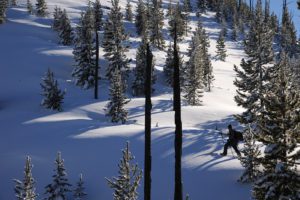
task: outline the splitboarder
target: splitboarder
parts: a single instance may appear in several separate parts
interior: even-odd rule
[[[228,127],[228,131],[229,131],[228,135],[229,137],[227,141],[224,146],[224,150],[223,153],[221,153],[222,156],[226,156],[227,154],[227,150],[229,146],[233,147],[233,148],[239,157],[240,155],[241,157],[241,154],[237,147],[238,145],[239,140],[242,140],[240,134],[241,136],[241,133],[233,129],[231,124],[229,124]]]

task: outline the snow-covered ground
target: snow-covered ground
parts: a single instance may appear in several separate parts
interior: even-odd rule
[[[112,190],[108,187],[104,178],[117,175],[117,164],[121,156],[121,149],[125,147],[125,142],[130,140],[130,147],[140,167],[143,168],[144,142],[144,98],[132,98],[128,106],[129,112],[129,122],[125,125],[111,124],[105,116],[104,108],[108,98],[108,84],[107,80],[101,80],[99,84],[100,100],[93,100],[93,90],[84,91],[74,85],[70,76],[73,66],[72,47],[58,46],[56,33],[51,30],[51,18],[38,18],[27,14],[24,0],[16,7],[8,10],[8,22],[0,27],[0,145],[0,200],[7,200],[14,199],[13,184],[12,179],[17,178],[22,179],[25,156],[30,154],[34,165],[33,174],[37,182],[37,190],[42,199],[45,185],[50,183],[57,151],[61,151],[64,159],[70,182],[74,184],[77,180],[79,174],[83,172],[88,199],[112,199]],[[223,142],[215,127],[226,131],[227,124],[232,123],[235,127],[236,123],[232,115],[242,112],[241,108],[237,107],[233,99],[235,94],[233,65],[238,64],[244,55],[242,47],[236,42],[226,41],[228,52],[227,62],[223,62],[212,60],[215,78],[214,85],[211,93],[206,92],[203,99],[203,106],[197,107],[187,106],[183,99],[182,116],[184,133],[183,137],[183,181],[184,193],[190,195],[191,199],[223,200],[233,200],[250,199],[250,185],[242,184],[236,182],[242,172],[242,168],[238,160],[230,154],[226,158],[216,155],[222,151]],[[152,99],[153,104],[152,117],[152,155],[153,160],[152,179],[152,189],[153,199],[158,200],[173,199],[174,167],[174,114],[172,110],[172,90],[165,85],[162,70],[166,53],[156,51],[156,71],[159,81],[155,86],[156,90]],[[64,111],[60,113],[44,109],[39,105],[41,101],[41,90],[40,86],[41,78],[49,67],[53,70],[61,88],[66,89],[66,94],[63,107]],[[86,4],[86,0],[47,0],[51,12],[56,4],[67,9],[74,26]],[[211,47],[209,51],[213,58],[215,54],[216,39],[221,27],[215,22],[213,13],[208,12],[201,17],[204,26],[209,34]],[[138,39],[131,37],[132,46],[127,55],[134,59]],[[186,37],[183,41],[180,48],[182,52],[186,52],[190,38]],[[134,33],[133,25],[126,23],[128,32]],[[103,5],[110,6],[110,1],[101,1]],[[127,0],[120,0],[123,10]],[[192,16],[192,23],[193,30],[197,23]],[[142,200],[142,184],[138,191]],[[105,63],[101,55],[101,66]],[[170,1],[166,0],[164,7]]]

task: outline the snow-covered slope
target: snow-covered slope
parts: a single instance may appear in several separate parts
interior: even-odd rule
[[[103,109],[107,103],[108,95],[108,84],[106,80],[100,80],[100,100],[92,99],[93,90],[83,91],[72,83],[70,76],[73,66],[72,48],[58,45],[56,35],[50,28],[51,22],[50,18],[43,19],[28,15],[25,8],[25,0],[19,6],[8,10],[8,22],[0,27],[0,144],[0,200],[14,199],[12,178],[22,179],[25,156],[30,154],[34,165],[33,174],[37,182],[37,190],[42,198],[44,191],[44,186],[50,182],[54,167],[54,161],[57,151],[62,151],[69,178],[73,184],[77,181],[79,173],[83,173],[89,199],[112,199],[111,191],[108,187],[104,177],[111,177],[117,174],[117,165],[126,141],[130,141],[131,149],[140,167],[143,168],[144,142],[143,136],[144,112],[144,98],[132,98],[128,106],[129,112],[129,122],[125,125],[110,124],[105,116]],[[215,78],[214,85],[212,92],[206,93],[203,99],[204,105],[200,107],[187,106],[183,99],[182,116],[184,133],[183,146],[183,177],[184,193],[190,194],[191,199],[212,199],[237,200],[250,198],[250,186],[241,184],[236,181],[241,173],[242,169],[238,160],[232,156],[224,157],[217,156],[221,151],[223,143],[222,138],[214,128],[218,127],[224,131],[229,122],[236,125],[232,115],[241,112],[232,98],[235,94],[233,64],[238,64],[244,55],[241,47],[236,43],[227,41],[228,55],[227,62],[223,62],[212,60]],[[172,90],[164,85],[162,70],[166,53],[156,51],[156,70],[159,81],[155,86],[156,92],[152,98],[153,104],[152,118],[153,142],[152,150],[153,156],[152,183],[153,199],[158,200],[172,199],[173,194],[174,156],[173,150],[174,132],[174,114],[172,110]],[[49,67],[53,70],[61,88],[66,89],[66,97],[64,101],[64,111],[60,113],[47,110],[39,106],[41,100],[40,87],[41,78]],[[86,7],[86,0],[48,0],[50,11],[56,5],[66,8],[75,26],[81,11]],[[216,39],[220,29],[214,18],[214,14],[209,12],[201,17],[204,26],[209,34],[211,47],[209,50],[213,58],[215,54]],[[183,54],[186,50],[190,37],[186,37],[180,46]],[[133,42],[128,56],[134,59],[137,43]],[[125,8],[126,0],[120,0],[121,6]],[[109,0],[100,3],[110,7]],[[198,22],[192,21],[193,29]],[[142,198],[142,185],[139,190]],[[135,30],[127,28],[128,33]],[[132,41],[139,41],[135,38],[131,38]],[[101,57],[103,67],[104,61]],[[168,4],[168,0],[163,3]]]

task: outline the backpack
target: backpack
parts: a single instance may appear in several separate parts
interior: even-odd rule
[[[244,140],[242,132],[236,131],[234,131],[234,135],[237,140],[239,141],[243,141]]]

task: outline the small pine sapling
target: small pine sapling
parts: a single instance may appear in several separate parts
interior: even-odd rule
[[[45,77],[43,79],[42,77],[43,83],[40,84],[42,88],[43,92],[42,91],[42,96],[44,96],[44,98],[41,103],[41,105],[48,109],[56,110],[61,111],[62,109],[62,105],[65,93],[66,92],[62,91],[58,88],[58,84],[57,80],[54,79],[54,74],[48,68],[48,70]]]
[[[217,56],[217,58],[222,61],[225,61],[227,56],[226,52],[227,52],[226,50],[224,37],[222,33],[222,31],[219,35],[219,37],[217,41],[217,47],[216,45],[217,51],[216,50]]]
[[[123,151],[122,149],[123,156],[119,164],[118,163],[119,170],[119,174],[118,176],[111,179],[105,178],[108,182],[109,187],[113,189],[114,190],[113,199],[116,200],[122,200],[120,199],[134,200],[138,199],[138,194],[137,190],[142,177],[142,170],[139,169],[137,164],[132,164],[134,157],[130,151],[129,148],[129,144],[127,141],[126,147]]]
[[[37,13],[36,11],[37,16],[44,17],[47,15],[47,5],[45,0],[37,0],[36,7],[36,9]]]
[[[84,184],[83,179],[83,175],[81,174],[80,173],[79,180],[77,183],[76,188],[74,191],[74,200],[84,200],[87,195],[84,190],[85,190],[84,186],[82,185]]]

